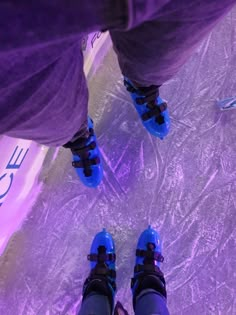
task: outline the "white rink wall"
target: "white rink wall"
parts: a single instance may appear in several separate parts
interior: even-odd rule
[[[38,144],[31,141],[1,136],[0,139],[0,255],[2,254],[7,243],[12,234],[19,229],[27,214],[31,209],[41,189],[41,185],[38,181],[39,174],[48,151],[47,147]],[[111,45],[108,33],[103,33],[97,32],[89,35],[85,38],[83,43],[84,57],[84,70],[88,79],[92,78]]]
[[[0,141],[0,152],[2,152],[0,166],[0,254],[2,253],[10,237],[20,226],[29,210],[30,210],[33,203],[40,190],[40,184],[37,183],[37,177],[40,171],[43,162],[47,152],[47,148],[30,141],[5,137],[3,136]]]

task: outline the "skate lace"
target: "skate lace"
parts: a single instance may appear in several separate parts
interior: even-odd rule
[[[153,86],[146,87],[134,88],[128,81],[124,80],[124,84],[128,92],[133,93],[134,93],[140,96],[136,98],[136,104],[141,106],[145,104],[148,110],[149,111],[147,111],[141,115],[142,121],[146,121],[154,117],[156,122],[161,125],[165,122],[165,120],[162,114],[167,108],[167,103],[163,102],[160,104],[157,103],[157,99],[159,95],[159,86],[151,85]]]

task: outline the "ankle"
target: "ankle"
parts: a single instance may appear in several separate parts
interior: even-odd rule
[[[137,298],[139,297],[147,291],[151,290],[164,297],[167,298],[166,287],[164,276],[160,271],[160,274],[151,274],[147,275],[143,274],[138,275],[131,280],[131,287],[133,291],[133,304],[135,308]]]
[[[134,80],[130,81],[132,82],[133,86],[139,89],[139,88],[143,89],[142,88],[146,89],[145,88],[149,89],[150,87],[154,87],[158,88],[162,86],[161,85],[157,85],[153,84],[152,85],[148,84],[142,84],[136,81],[132,81]]]
[[[114,295],[115,291],[114,289],[107,278],[103,276],[101,276],[96,278],[88,277],[86,280],[84,284],[83,291],[83,300],[85,300],[89,295],[93,294],[102,295],[107,297],[112,310],[113,310],[114,304]]]

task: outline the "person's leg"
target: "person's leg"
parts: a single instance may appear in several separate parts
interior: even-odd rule
[[[130,8],[128,25],[131,28],[127,31],[112,30],[110,32],[114,47],[117,54],[120,67],[125,78],[124,82],[127,89],[131,94],[135,108],[140,116],[142,123],[149,133],[162,139],[168,134],[170,127],[170,121],[166,103],[159,97],[159,87],[166,81],[174,76],[191,55],[193,51],[206,34],[211,30],[221,17],[228,13],[235,3],[235,0],[225,0],[227,1],[215,0],[207,1],[203,0],[197,1],[195,0],[183,1],[172,0],[160,1],[158,6],[155,1],[146,1],[135,0]]]
[[[88,107],[88,92],[86,80],[83,70],[83,55],[81,49],[81,39],[79,36],[77,41],[49,44],[45,47],[40,46],[25,52],[26,57],[21,59],[22,55],[12,56],[12,62],[15,67],[15,72],[19,71],[19,80],[10,77],[12,69],[9,70],[9,76],[5,79],[11,83],[5,88],[0,97],[1,121],[5,116],[5,120],[0,127],[0,132],[8,136],[29,139],[48,146],[59,146],[68,142],[81,127],[87,119]],[[18,63],[22,63],[20,69],[17,68]],[[0,62],[0,68],[4,66]],[[34,65],[35,69],[29,68]]]
[[[234,0],[211,0],[207,1],[203,0],[199,0],[179,1],[175,0],[163,1],[167,3],[160,8],[155,2],[134,0],[134,11],[132,15],[138,17],[132,22],[131,27],[136,23],[138,26],[127,31],[111,30],[110,32],[114,47],[118,57],[120,67],[123,75],[133,82],[136,86],[147,87],[151,85],[155,85],[159,86],[174,76],[191,55],[199,43],[213,28],[220,19],[229,12],[232,7],[236,4]]]
[[[90,32],[113,28],[123,28],[126,20],[125,0],[109,0],[96,2],[90,0],[79,3],[66,4],[64,0],[49,4],[44,1],[27,6],[23,4],[18,6],[14,1],[11,7],[0,4],[0,8],[3,29],[9,29],[8,35],[1,40],[0,69],[1,92],[0,97],[0,133],[13,137],[32,140],[48,146],[64,146],[73,150],[73,165],[82,181],[85,185],[95,187],[100,183],[102,176],[102,170],[99,155],[96,137],[87,129],[93,129],[93,124],[90,120],[88,127],[88,91],[85,76],[83,70],[83,55],[81,49],[81,39]],[[15,24],[10,21],[15,21],[18,27],[8,27]]]
[[[133,297],[133,304],[135,315],[150,315],[154,314],[163,315],[169,315],[169,313],[166,304],[166,300],[167,296],[166,287],[164,276],[160,269],[160,263],[164,261],[164,259],[161,253],[162,249],[161,240],[159,234],[149,226],[146,230],[142,232],[139,238],[136,251],[136,260],[134,270],[134,276],[131,281],[131,285]]]
[[[135,315],[154,315],[152,314],[159,315],[169,315],[169,311],[168,311],[166,303],[166,299],[160,294],[153,290],[149,290],[147,289],[142,292],[137,298],[136,306],[135,311]]]
[[[52,3],[43,1],[19,5],[15,0],[10,7],[0,1],[0,18],[4,36],[1,40],[0,52],[0,80],[1,84],[0,103],[0,133],[13,137],[32,140],[48,146],[61,146],[70,141],[87,119],[88,93],[85,76],[83,70],[83,55],[81,49],[81,42],[84,36],[91,32],[114,28],[118,29],[123,28],[126,20],[125,0],[108,0],[95,2],[91,0],[79,2],[75,1],[69,4],[62,0]],[[17,24],[17,28],[8,26]],[[8,33],[3,31],[8,29]]]
[[[114,307],[114,298],[116,291],[116,271],[115,262],[116,258],[114,242],[111,235],[104,229],[101,233],[97,233],[93,240],[90,250],[90,254],[88,255],[88,259],[90,262],[90,273],[84,284],[83,289],[83,298],[81,308],[78,315],[111,315]]]
[[[89,116],[85,122],[77,133],[73,137],[70,141],[63,145],[64,148],[69,148],[72,152],[72,165],[75,169],[80,179],[86,186],[95,188],[99,185],[102,179],[103,175],[103,168],[101,160],[101,156],[96,137],[94,129],[94,125],[92,120]]]
[[[95,292],[93,293],[91,293],[83,302],[81,306],[81,308],[78,314],[79,315],[111,315],[111,311],[109,301],[107,297],[103,295],[99,295]]]

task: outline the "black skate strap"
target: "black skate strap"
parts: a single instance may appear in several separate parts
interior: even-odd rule
[[[156,103],[156,99],[159,95],[159,92],[157,88],[155,87],[151,89],[146,92],[144,92],[143,97],[140,97],[136,98],[136,103],[139,105],[143,105],[143,104],[151,102],[152,103]]]
[[[99,264],[97,265],[96,266],[96,267],[92,269],[90,275],[93,276],[108,276],[115,279],[116,277],[116,271],[112,269],[110,269],[104,264]]]
[[[128,92],[135,93],[144,97],[140,98],[141,102],[146,98],[146,102],[148,102],[147,98],[148,99],[151,101],[151,100],[155,100],[155,98],[159,96],[159,89],[160,85],[153,85],[146,87],[136,87],[136,88],[129,82],[125,80],[124,81],[124,85],[126,88]]]
[[[136,93],[136,94],[141,96],[137,97],[135,101],[137,105],[142,105],[146,104],[149,110],[141,116],[142,120],[145,121],[149,120],[151,118],[155,117],[156,122],[160,125],[164,123],[165,121],[164,117],[160,114],[163,113],[167,108],[167,104],[168,103],[164,102],[158,105],[156,100],[159,95],[159,87],[161,86],[157,86],[153,85],[148,87],[140,87],[136,88],[131,85],[130,83],[125,80],[124,79],[124,84],[127,90],[132,93]]]
[[[90,150],[92,150],[96,148],[96,143],[97,142],[93,141],[91,143],[82,147],[77,148],[75,143],[74,145],[75,146],[71,148],[73,153],[81,155]]]
[[[125,79],[124,82],[124,84],[128,92],[133,93],[137,93],[137,91],[130,83],[129,85],[129,81],[128,83]]]
[[[159,123],[158,118],[161,117],[163,118],[163,123],[164,121],[164,117],[160,115],[162,114],[160,113],[164,112],[167,108],[167,103],[164,103],[160,104],[160,106],[156,106],[156,105],[149,111],[145,113],[141,116],[143,121],[146,121],[150,119],[151,118],[155,117],[157,118],[157,122]]]
[[[74,161],[72,162],[72,166],[75,168],[82,168],[84,169],[84,173],[86,177],[88,177],[92,175],[92,169],[90,167],[94,165],[98,165],[100,162],[99,156],[95,158],[91,159],[86,159],[78,161]]]
[[[79,161],[74,161],[72,162],[72,166],[76,168],[83,168],[87,169],[85,168],[89,167],[93,165],[96,165],[100,163],[100,161],[99,157],[98,157],[91,159],[87,159]]]
[[[116,258],[116,254],[114,253],[107,253],[107,250],[105,246],[101,245],[97,248],[98,253],[92,253],[87,256],[87,259],[90,261],[92,261],[100,263],[105,263],[107,261],[115,262]]]
[[[71,149],[71,150],[74,155],[78,155],[80,157],[80,161],[73,161],[71,165],[75,168],[83,168],[85,176],[88,177],[92,175],[92,173],[91,166],[100,164],[100,160],[99,157],[94,158],[90,159],[90,152],[88,151],[95,149],[97,145],[95,141],[90,142],[92,143],[87,144],[89,137],[94,136],[94,132],[93,128],[89,128],[88,130],[89,132],[89,136],[87,137],[78,137],[75,141],[71,141],[62,146]]]
[[[134,267],[134,271],[135,273],[144,272],[146,274],[157,274],[159,276],[163,276],[163,274],[158,266],[150,264],[145,264],[143,265],[137,265]]]
[[[143,250],[137,249],[136,251],[136,255],[137,257],[141,257],[156,260],[154,261],[163,262],[164,260],[164,258],[160,253],[149,250]]]
[[[111,253],[109,254],[104,253],[98,254],[96,254],[92,253],[87,256],[87,258],[89,261],[98,262],[104,262],[106,261],[115,262],[116,258],[116,255]]]
[[[81,148],[73,148],[72,150],[73,154],[78,155],[80,156],[81,160],[79,161],[74,161],[72,162],[72,166],[75,168],[83,168],[85,176],[91,176],[92,174],[91,166],[96,165],[97,165],[101,162],[100,161],[99,157],[94,158],[90,159],[89,156],[89,150],[92,150],[96,148],[96,142],[94,141],[88,145]]]
[[[93,128],[89,128],[88,131],[88,135],[86,132],[86,135],[82,136],[78,136],[78,138],[74,140],[72,141],[67,142],[63,147],[71,149],[72,151],[75,150],[75,151],[78,150],[82,149],[83,150],[86,146],[86,142],[87,142],[89,137],[94,136],[94,130]],[[76,134],[75,137],[76,138]]]

